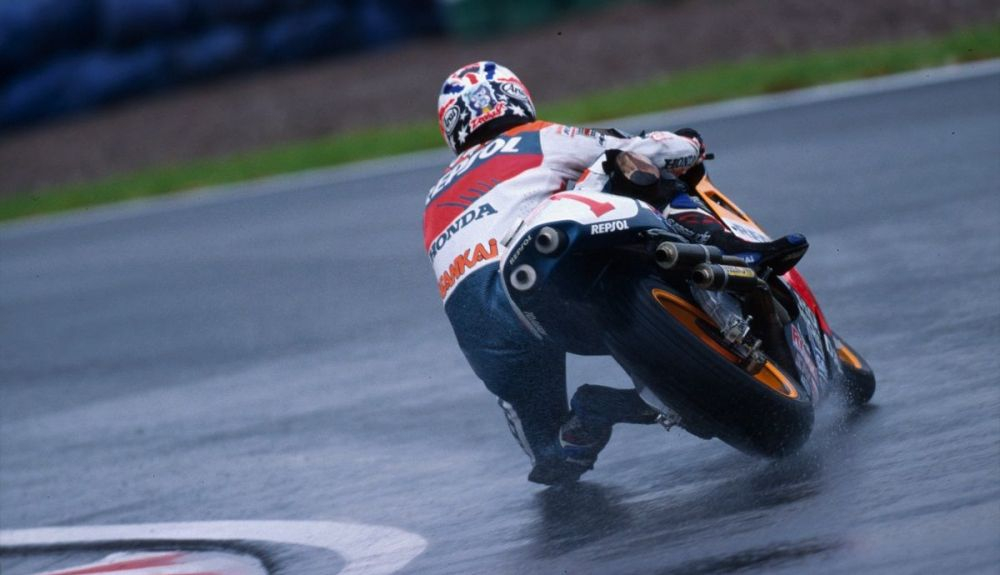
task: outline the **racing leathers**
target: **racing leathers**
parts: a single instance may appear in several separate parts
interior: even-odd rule
[[[498,398],[512,432],[534,465],[532,480],[549,484],[550,480],[534,471],[568,460],[560,443],[559,430],[568,417],[565,351],[537,339],[523,326],[505,295],[499,273],[503,236],[517,220],[526,216],[535,206],[579,179],[589,166],[611,148],[638,152],[660,165],[683,171],[701,160],[700,142],[667,132],[654,132],[642,137],[620,137],[613,134],[540,121],[520,125],[461,153],[427,195],[424,217],[424,243],[436,276],[439,293],[459,344],[474,372]],[[602,397],[608,423],[633,420],[638,399],[633,390],[622,390],[626,395],[616,396],[609,387],[606,393],[594,393],[599,386],[583,386],[581,397]],[[584,471],[592,461],[582,463]]]

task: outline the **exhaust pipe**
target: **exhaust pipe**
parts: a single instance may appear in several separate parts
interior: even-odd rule
[[[690,244],[665,241],[659,244],[654,253],[654,258],[657,264],[664,269],[671,269],[678,266],[690,267],[703,263],[721,263],[725,256],[719,247],[700,244]]]
[[[713,290],[751,291],[757,287],[758,279],[754,271],[750,268],[736,266],[704,263],[696,266],[692,273],[691,280],[696,286],[704,289]]]
[[[558,251],[564,244],[564,239],[561,231],[546,225],[539,232],[535,240],[535,247],[538,253],[545,255],[551,255]]]
[[[537,279],[537,273],[530,265],[524,264],[514,269],[510,276],[510,282],[512,286],[519,291],[525,291],[529,290],[534,286]]]

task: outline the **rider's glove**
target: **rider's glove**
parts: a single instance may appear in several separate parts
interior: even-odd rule
[[[689,127],[685,127],[674,131],[674,134],[693,140],[698,145],[699,153],[699,163],[705,159],[707,150],[703,138],[698,131]]]
[[[692,188],[696,187],[698,183],[705,175],[704,161],[706,157],[707,151],[702,137],[699,132],[689,127],[677,129],[674,133],[679,136],[687,138],[693,141],[698,145],[699,151],[699,157],[697,163],[680,176],[685,183]]]
[[[647,157],[634,152],[628,152],[615,149],[606,151],[602,168],[609,177],[609,191],[615,194],[640,199],[662,211],[671,200],[680,194],[690,194],[690,189],[684,181],[675,176],[669,170],[656,168]]]
[[[609,191],[614,194],[640,199],[655,205],[660,202],[657,183],[659,179],[659,170],[642,154],[615,149],[605,151],[605,160],[602,165],[603,171],[609,175]]]

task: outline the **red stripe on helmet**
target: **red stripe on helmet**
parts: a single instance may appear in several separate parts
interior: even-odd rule
[[[445,112],[456,102],[456,97],[446,102],[443,106],[439,106],[438,115],[439,122],[441,121]]]

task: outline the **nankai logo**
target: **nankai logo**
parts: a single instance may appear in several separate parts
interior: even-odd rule
[[[443,300],[448,292],[466,272],[480,263],[494,259],[499,256],[497,239],[490,239],[487,245],[480,243],[473,248],[467,249],[456,257],[449,267],[440,277],[438,281],[439,293]]]
[[[450,225],[437,237],[431,246],[429,254],[432,261],[438,252],[452,237],[456,233],[471,223],[480,220],[485,217],[496,214],[497,212],[491,204],[487,203],[475,209],[471,209],[465,212]]]

